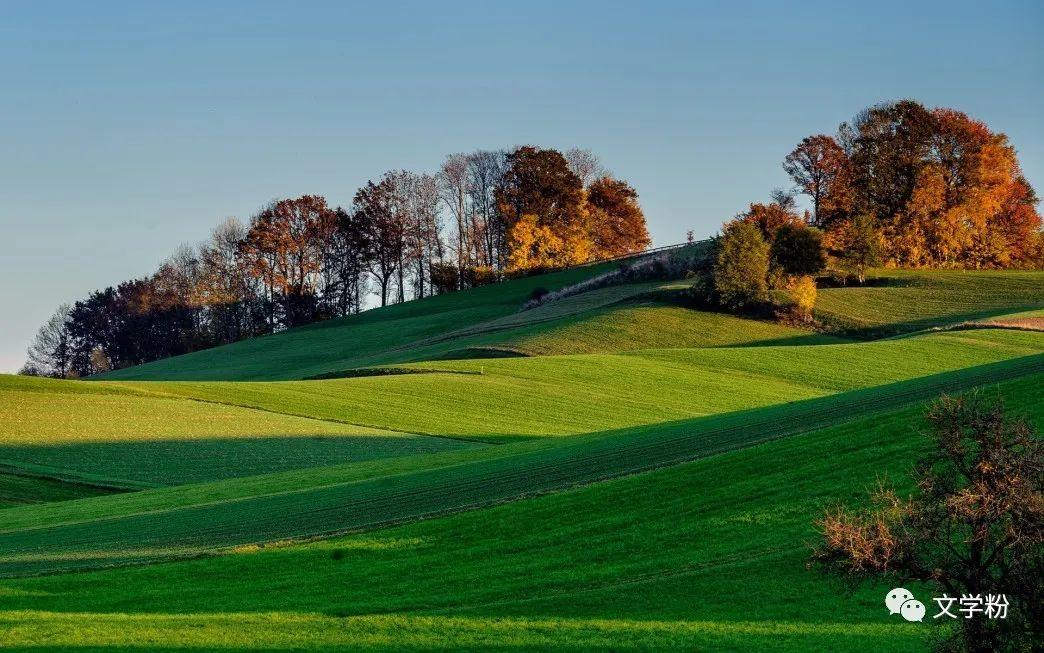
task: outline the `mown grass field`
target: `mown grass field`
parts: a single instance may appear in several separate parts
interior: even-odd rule
[[[824,507],[840,501],[859,502],[880,475],[887,475],[908,491],[907,471],[928,443],[919,433],[921,405],[668,468],[484,510],[311,544],[252,549],[195,561],[0,581],[0,613],[9,646],[134,647],[152,644],[175,648],[311,647],[377,650],[527,650],[684,649],[800,651],[925,650],[939,624],[890,621],[880,599],[892,585],[886,580],[854,587],[806,567],[809,543],[816,537],[812,523]],[[1039,375],[1001,384],[998,389],[1011,408],[1044,426],[1044,402]],[[928,588],[907,586],[928,595]]]
[[[129,386],[0,376],[0,469],[6,467],[54,478],[133,488],[208,480],[348,461],[455,449],[467,444],[246,408],[144,394]],[[3,483],[13,494],[15,479],[9,477]],[[19,502],[31,499],[23,490]]]

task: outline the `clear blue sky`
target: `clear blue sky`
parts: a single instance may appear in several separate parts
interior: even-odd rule
[[[963,109],[1012,137],[1029,181],[1044,192],[1044,3],[910,2],[895,3],[431,2],[412,3],[278,2],[28,2],[3,4],[0,29],[0,370],[16,370],[35,329],[60,302],[79,299],[93,289],[147,273],[179,243],[199,240],[226,215],[245,217],[270,198],[316,193],[345,204],[362,182],[391,168],[433,170],[447,152],[523,144],[591,148],[613,171],[638,187],[656,244],[678,242],[690,228],[706,236],[732,215],[787,182],[780,160],[806,134],[829,132],[869,103],[902,97]]]

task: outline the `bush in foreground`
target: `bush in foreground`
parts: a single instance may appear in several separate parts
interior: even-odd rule
[[[926,416],[932,428],[933,450],[914,470],[918,492],[906,500],[884,484],[871,496],[871,507],[860,512],[843,506],[828,511],[819,522],[823,538],[813,557],[828,569],[856,575],[889,575],[902,579],[932,582],[948,597],[1005,595],[1009,602],[1006,619],[990,618],[983,614],[956,620],[957,634],[943,645],[946,649],[986,652],[1031,650],[1044,640],[1044,614],[1039,609],[1044,593],[1040,580],[1044,575],[1044,445],[1027,421],[1007,418],[1001,405],[974,394],[957,398],[943,397],[931,406]]]

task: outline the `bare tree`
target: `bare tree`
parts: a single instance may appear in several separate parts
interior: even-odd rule
[[[59,306],[53,315],[41,326],[27,352],[27,362],[23,372],[39,376],[50,376],[64,379],[71,371],[72,344],[68,324],[71,305],[66,303]]]
[[[414,288],[416,297],[424,297],[429,286],[430,272],[432,262],[441,262],[445,254],[441,234],[440,197],[437,179],[431,175],[406,173],[405,180],[406,201],[409,226],[407,248],[414,270]]]
[[[471,203],[469,202],[471,191],[468,155],[458,153],[448,155],[441,168],[438,176],[442,199],[452,215],[456,228],[456,255],[458,270],[463,271],[469,263],[468,254],[470,243]]]
[[[565,158],[569,167],[570,171],[578,177],[585,188],[596,179],[606,176],[608,173],[602,165],[600,160],[597,155],[586,149],[576,148],[572,148],[564,153]]]
[[[506,152],[502,150],[479,150],[468,155],[468,167],[470,178],[469,192],[471,196],[472,212],[472,229],[474,236],[472,248],[477,263],[494,268],[502,268],[504,264],[503,248],[506,237],[506,231],[497,206],[496,189],[503,176],[506,163]]]

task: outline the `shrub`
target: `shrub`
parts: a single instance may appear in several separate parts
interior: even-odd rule
[[[442,294],[457,290],[459,286],[459,273],[457,267],[451,263],[433,262],[430,266],[430,281],[437,294]]]
[[[784,224],[777,229],[771,248],[771,260],[776,264],[788,275],[813,275],[822,271],[826,265],[826,255],[823,243],[822,233],[817,229],[797,224]]]
[[[718,253],[713,275],[715,289],[722,304],[732,308],[738,308],[764,300],[767,290],[766,277],[769,270],[769,247],[757,226],[744,221],[733,221],[725,226],[718,245]]]
[[[812,313],[817,297],[817,288],[814,278],[806,275],[789,278],[787,286],[787,292],[791,303],[792,311],[795,317],[806,321],[811,319]]]
[[[465,267],[464,274],[464,282],[467,287],[472,288],[491,284],[498,281],[498,277],[497,273],[493,268],[486,266]]]
[[[882,237],[876,226],[874,216],[864,215],[857,215],[845,226],[842,237],[843,245],[843,251],[840,258],[841,263],[845,270],[855,274],[860,284],[865,282],[866,271],[870,268],[881,264],[883,259],[883,248]]]

